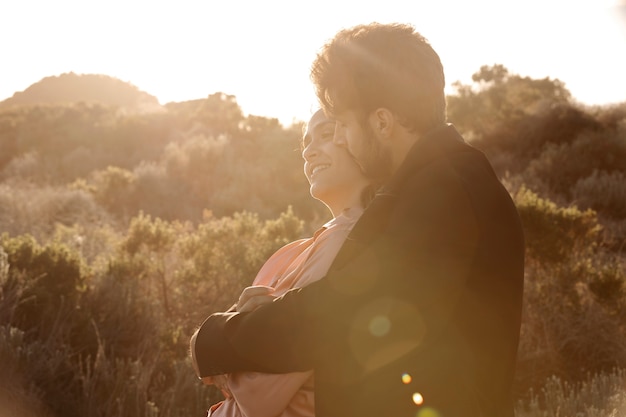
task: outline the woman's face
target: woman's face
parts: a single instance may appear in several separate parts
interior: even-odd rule
[[[369,181],[365,176],[356,161],[345,146],[333,140],[335,131],[335,122],[327,117],[322,111],[318,110],[309,121],[303,140],[303,148],[302,155],[305,161],[304,166],[304,172],[310,184],[310,192],[312,196],[326,204],[335,217],[345,209],[361,205],[360,199],[362,190],[369,185]]]

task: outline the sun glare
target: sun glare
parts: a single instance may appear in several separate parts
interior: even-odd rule
[[[308,75],[310,65],[321,45],[342,28],[371,21],[411,23],[429,39],[442,58],[449,86],[454,81],[470,83],[472,74],[483,65],[502,64],[512,72],[526,76],[560,78],[576,99],[593,104],[626,100],[626,57],[613,52],[626,50],[626,1],[534,0],[514,4],[495,0],[422,2],[387,1],[384,9],[372,1],[340,3],[324,0],[306,10],[274,0],[266,2],[220,3],[183,0],[175,4],[114,1],[96,4],[70,0],[54,2],[38,2],[36,14],[32,14],[32,2],[5,2],[0,7],[0,37],[17,40],[4,45],[3,58],[11,64],[0,67],[0,101],[46,77],[67,72],[104,74],[129,82],[158,98],[161,103],[202,98],[219,91],[234,95],[245,113],[279,118],[283,122],[308,119],[316,103]],[[23,31],[24,26],[37,27],[37,31]],[[601,67],[602,77],[592,77]]]

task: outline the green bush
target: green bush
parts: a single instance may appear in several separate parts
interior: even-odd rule
[[[496,145],[508,139],[506,136],[498,138],[502,133],[514,131],[520,126],[520,121],[526,117],[555,104],[567,103],[570,98],[570,94],[561,81],[547,78],[541,79],[533,79],[510,73],[504,66],[497,64],[492,66],[482,66],[472,77],[473,85],[464,85],[458,82],[453,83],[458,93],[447,97],[448,111],[448,118],[462,131],[470,134],[486,146],[491,147],[488,143]]]
[[[611,276],[601,267],[594,265],[592,260],[570,260],[559,265],[527,268],[524,292],[524,307],[516,376],[516,392],[521,395],[530,387],[537,387],[542,380],[553,375],[571,381],[580,381],[590,372],[600,372],[616,367],[626,367],[626,333],[622,325],[626,316],[623,294],[607,296],[599,290],[598,283],[608,278],[612,284],[615,275]],[[625,285],[621,276],[621,286]]]
[[[541,182],[546,184],[550,190],[571,199],[572,195],[572,189],[578,181],[589,177],[596,171],[603,171],[609,173],[626,173],[626,142],[616,136],[596,133],[586,133],[579,136],[571,142],[558,144],[552,143],[547,144],[539,155],[529,163],[525,175],[527,184]]]
[[[85,282],[82,265],[78,256],[67,248],[58,244],[40,246],[30,235],[10,239],[5,233],[0,240],[0,245],[5,253],[9,268],[0,283],[0,303],[2,307],[0,318],[0,355],[3,364],[9,364],[7,371],[22,389],[22,394],[31,399],[34,404],[46,404],[45,411],[57,415],[67,409],[67,416],[79,415],[76,402],[80,388],[75,379],[75,357],[80,354],[88,354],[86,349],[89,342],[83,338],[86,315],[80,308],[80,301],[85,290]],[[1,380],[0,392],[7,382]]]
[[[60,321],[71,319],[75,312],[78,301],[86,287],[83,265],[78,254],[63,245],[54,243],[41,247],[32,236],[25,235],[10,239],[6,234],[0,239],[0,243],[7,254],[10,267],[7,280],[3,284],[3,292],[12,292],[18,295],[13,314],[13,324],[26,331],[33,331],[40,337],[50,336]]]
[[[208,213],[205,222],[199,225],[196,233],[183,242],[181,249],[184,257],[190,261],[182,272],[181,277],[185,282],[198,288],[206,305],[217,306],[221,309],[229,307],[237,299],[240,292],[244,287],[250,285],[259,268],[273,252],[286,243],[300,237],[304,223],[294,215],[290,208],[277,219],[262,221],[258,215],[246,212],[236,213],[232,217],[214,218]],[[201,311],[206,312],[206,307],[202,307]]]
[[[619,256],[608,253],[601,240],[601,230],[596,213],[590,210],[582,211],[574,207],[560,207],[549,200],[541,197],[522,186],[514,196],[523,224],[527,250],[524,306],[516,382],[518,393],[539,384],[541,380],[553,375],[569,380],[580,380],[589,372],[601,372],[615,366],[626,367],[626,332],[621,324],[626,318],[625,280]]]
[[[125,235],[116,235],[109,231],[86,230],[76,226],[57,229],[56,240],[41,244],[29,235],[10,237],[4,234],[0,242],[0,361],[9,363],[0,379],[0,391],[12,397],[21,396],[20,409],[31,413],[24,403],[41,415],[60,416],[181,416],[199,414],[222,396],[216,389],[203,386],[194,376],[188,356],[188,340],[194,329],[206,315],[230,305],[245,286],[249,285],[260,266],[279,247],[299,237],[304,223],[289,209],[275,219],[261,220],[255,213],[236,213],[233,217],[216,218],[207,213],[204,221],[196,227],[189,223],[170,222],[141,213],[132,219]],[[92,239],[99,239],[98,247],[108,246],[106,260],[94,256],[88,266],[81,256]],[[80,244],[68,248],[62,241],[72,242],[78,232]]]
[[[560,207],[550,200],[540,197],[526,187],[522,187],[515,196],[515,201],[522,220],[526,242],[527,255],[531,261],[555,264],[566,260],[573,255],[578,256],[587,249],[591,249],[596,245],[601,228],[595,212],[591,210],[581,211],[575,207]]]
[[[622,172],[618,171],[608,172],[604,171],[594,170],[590,176],[578,180],[573,187],[572,192],[573,199],[582,207],[590,208],[607,216],[616,219],[626,219],[626,170]]]

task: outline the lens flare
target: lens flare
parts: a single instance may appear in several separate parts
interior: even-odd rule
[[[349,334],[349,341],[354,357],[364,371],[371,372],[393,362],[406,355],[419,346],[426,332],[424,324],[419,313],[413,305],[402,300],[386,296],[372,300],[354,313]],[[404,370],[408,372],[409,368],[399,369],[399,374],[394,374],[394,379],[399,377]]]
[[[415,392],[414,394],[413,392],[412,398],[413,402],[417,405],[422,405],[424,401],[423,397],[419,392]]]
[[[441,417],[440,413],[439,413],[434,409],[429,407],[425,407],[423,408],[422,408],[417,412],[416,417]]]
[[[379,337],[386,335],[389,331],[391,327],[391,323],[388,317],[379,315],[373,318],[372,319],[369,324],[369,330],[372,335]]]
[[[407,384],[411,383],[412,379],[411,375],[407,373],[403,373],[401,377],[403,383],[406,384]]]

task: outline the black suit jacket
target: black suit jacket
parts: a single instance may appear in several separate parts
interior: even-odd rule
[[[257,371],[275,373],[314,369],[317,417],[415,416],[427,407],[441,416],[513,416],[513,402],[510,395],[520,328],[523,286],[524,246],[520,219],[511,198],[496,176],[484,155],[463,141],[452,125],[446,125],[421,138],[413,147],[397,172],[376,196],[353,229],[326,277],[303,288],[292,290],[274,302],[249,313],[218,313],[210,316],[200,327],[196,342],[196,354],[201,376],[241,371]]]

